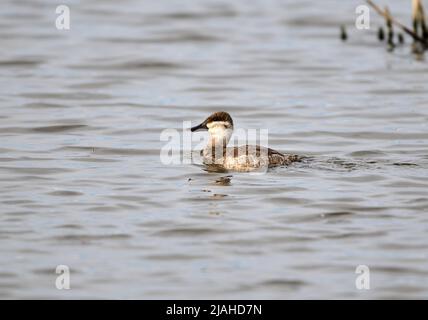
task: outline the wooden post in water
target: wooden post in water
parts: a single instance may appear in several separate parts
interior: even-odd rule
[[[421,0],[412,0],[412,13],[413,31],[414,33],[419,35],[422,39],[428,40],[428,31],[426,23],[425,12],[423,5]],[[418,32],[420,28],[421,32]]]
[[[395,47],[394,42],[394,33],[392,21],[392,17],[388,8],[389,7],[385,7],[385,15],[387,30],[387,37],[388,49],[391,50]]]
[[[382,26],[380,28],[379,26],[378,33],[378,37],[379,41],[383,41],[385,39],[384,30]]]
[[[340,37],[342,41],[346,41],[348,37],[347,34],[346,29],[344,25],[342,25],[340,29],[341,35],[340,33]]]

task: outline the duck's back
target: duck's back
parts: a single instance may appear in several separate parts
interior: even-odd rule
[[[299,161],[299,157],[296,155],[286,155],[272,149],[255,145],[245,145],[243,146],[226,148],[223,156],[215,160],[215,164],[221,165],[230,170],[247,171],[264,167],[272,167],[282,165],[288,165],[294,162]]]

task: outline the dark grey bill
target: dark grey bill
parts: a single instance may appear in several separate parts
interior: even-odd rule
[[[208,126],[207,128],[205,121],[204,123],[202,123],[196,126],[191,128],[191,132],[200,131],[204,131],[208,130]]]

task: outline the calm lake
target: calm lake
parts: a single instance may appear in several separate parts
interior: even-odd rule
[[[391,52],[375,38],[382,20],[371,10],[371,30],[356,30],[354,9],[364,1],[342,0],[308,1],[274,0],[62,1],[70,8],[71,30],[57,30],[55,26],[57,0],[18,1],[3,0],[0,17],[0,299],[134,298],[151,299],[285,299],[324,298],[333,299],[428,298],[428,62],[411,54],[411,38]],[[201,122],[213,111],[227,111],[232,115],[236,128],[269,129],[269,147],[308,157],[305,161],[258,175],[243,173],[208,173],[199,164],[165,164],[160,161],[160,150],[166,143],[159,138],[164,129],[182,130],[183,121]],[[387,1],[393,14],[404,23],[411,26],[411,1]],[[71,290],[57,290],[55,269],[59,265],[69,266]],[[368,266],[370,273],[370,290],[358,290],[356,284],[358,265]],[[341,24],[347,25],[348,41],[339,40]]]

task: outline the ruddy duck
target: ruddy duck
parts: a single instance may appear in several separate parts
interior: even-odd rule
[[[233,132],[233,121],[230,115],[226,112],[216,112],[211,115],[203,122],[196,126],[191,128],[191,132],[200,131],[208,131],[211,136],[207,145],[201,152],[204,164],[211,165],[220,166],[227,170],[244,171],[251,171],[261,169],[265,169],[276,166],[288,165],[301,159],[296,155],[286,155],[272,149],[260,146],[245,145],[238,147],[227,147]]]

